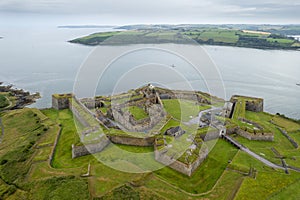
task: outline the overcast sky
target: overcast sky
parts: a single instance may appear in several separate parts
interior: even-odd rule
[[[53,24],[58,25],[75,24],[97,24],[101,25],[110,24],[116,25],[145,23],[158,24],[201,23],[263,23],[284,24],[289,23],[300,24],[300,0],[106,0],[108,1],[100,0],[0,0],[0,24],[16,23],[23,24]]]

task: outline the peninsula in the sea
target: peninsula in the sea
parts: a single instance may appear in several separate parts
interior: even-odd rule
[[[124,45],[129,44],[170,43],[189,44],[193,43],[196,44],[209,45],[230,46],[263,49],[279,49],[298,50],[300,47],[300,41],[293,35],[300,35],[300,26],[296,25],[218,25],[132,25],[126,26],[116,27],[116,31],[94,33],[90,35],[68,41],[70,42],[93,46],[98,45]]]

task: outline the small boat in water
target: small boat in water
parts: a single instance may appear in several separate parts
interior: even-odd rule
[[[300,86],[300,83],[296,83],[297,86]]]

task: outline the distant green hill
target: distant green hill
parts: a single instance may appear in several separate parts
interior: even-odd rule
[[[68,42],[94,46],[97,45],[124,45],[129,44],[170,43],[189,44],[194,43],[210,45],[232,46],[265,49],[290,49],[295,50],[300,48],[300,43],[296,40],[282,34],[279,29],[276,29],[278,33],[267,32],[262,30],[244,29],[236,29],[225,27],[193,27],[171,28],[167,26],[163,26],[163,28],[145,28],[145,26],[139,26],[144,29],[131,29],[127,27],[130,30],[124,31],[106,32],[96,33],[69,41]]]

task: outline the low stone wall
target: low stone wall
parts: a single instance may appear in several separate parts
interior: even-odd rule
[[[135,120],[133,116],[134,115],[129,115],[129,122],[134,126],[138,126],[138,125],[150,123],[151,121],[150,117],[144,118],[145,119]]]
[[[259,124],[250,120],[243,118],[239,118],[240,121],[251,124],[257,128],[261,130],[265,129]]]
[[[296,149],[298,148],[298,143],[293,140],[287,133],[286,131],[280,128],[278,128],[283,135],[287,138]]]
[[[239,135],[246,138],[250,140],[267,141],[273,141],[274,139],[274,135],[271,133],[257,133],[256,135],[252,134],[240,129],[241,128],[237,128],[235,132]]]
[[[154,145],[155,139],[154,137],[141,138],[137,138],[125,136],[118,136],[110,135],[108,136],[107,136],[112,143],[128,145],[137,146],[141,146],[145,147],[152,146]]]
[[[292,166],[287,166],[287,168],[294,170],[298,172],[300,172],[300,168],[299,168]]]
[[[81,146],[75,146],[73,143],[72,148],[72,158],[75,158],[83,156],[100,152],[108,145],[110,144],[110,140],[104,138],[98,143],[92,144],[88,144]]]
[[[52,162],[55,154],[57,144],[61,134],[61,127],[59,127],[59,130],[58,130],[56,138],[54,143],[53,146],[51,153],[49,157],[49,165],[52,166]]]

